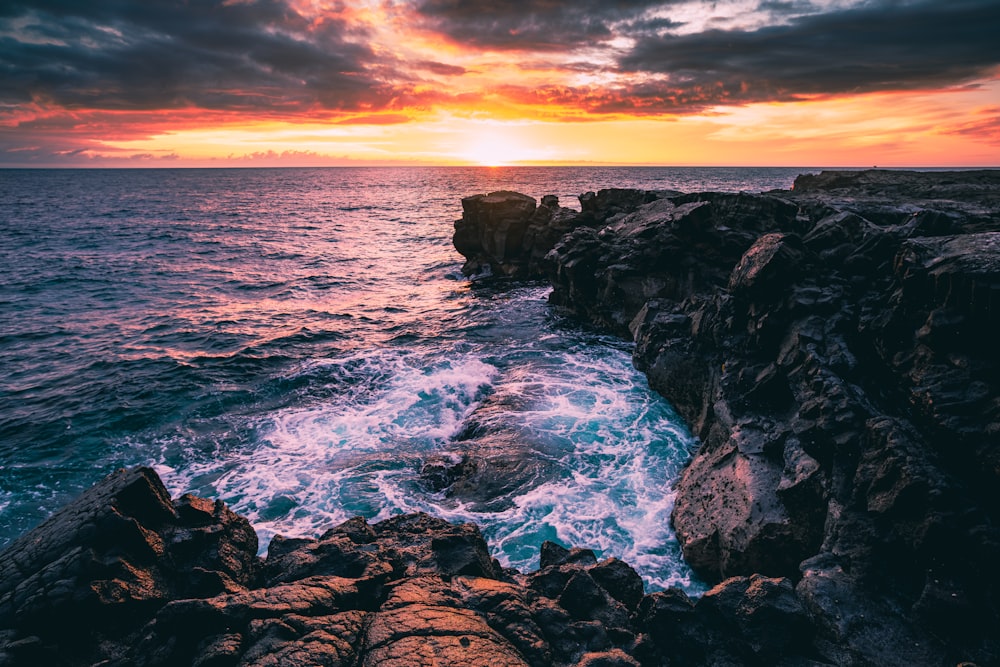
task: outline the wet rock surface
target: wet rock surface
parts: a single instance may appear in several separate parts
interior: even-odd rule
[[[134,665],[146,667],[173,665],[349,665],[618,666],[684,664],[768,664],[776,656],[808,656],[811,627],[790,580],[757,576],[728,580],[695,602],[678,590],[645,596],[638,573],[619,559],[598,560],[591,550],[542,544],[539,571],[527,574],[500,568],[474,524],[457,525],[422,514],[401,515],[372,525],[356,517],[314,539],[274,537],[265,558],[258,558],[256,537],[246,521],[219,504],[187,496],[172,502],[153,470],[139,468],[115,473],[0,554],[0,665]]]
[[[1000,351],[989,342],[1000,320],[1000,172],[871,172],[830,172],[798,178],[792,190],[755,195],[706,193],[661,197],[617,213],[599,225],[578,228],[561,239],[551,253],[553,302],[596,324],[636,340],[635,363],[687,421],[703,443],[677,484],[673,522],[689,563],[705,577],[732,587],[733,577],[784,577],[796,586],[784,597],[816,662],[835,664],[997,664],[1000,659],[1000,594],[994,569],[1000,558],[1000,415]],[[789,645],[761,648],[775,661]]]

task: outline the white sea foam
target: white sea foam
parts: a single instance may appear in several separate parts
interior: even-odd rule
[[[253,446],[218,457],[196,457],[181,467],[160,464],[158,470],[173,489],[192,490],[226,499],[236,510],[250,517],[265,543],[278,531],[286,535],[313,535],[356,514],[375,516],[408,509],[405,492],[380,480],[412,472],[414,462],[423,453],[440,447],[459,429],[497,373],[496,368],[466,354],[425,367],[409,354],[381,353],[369,359],[348,358],[330,365],[343,380],[363,385],[361,390],[343,392],[338,400],[276,411],[252,424],[258,437]]]
[[[193,453],[183,465],[162,464],[158,469],[172,487],[223,498],[253,521],[265,546],[273,535],[314,536],[358,513],[373,521],[404,512],[423,511],[454,521],[473,521],[481,525],[502,564],[528,571],[537,567],[538,549],[544,539],[594,549],[600,557],[617,556],[634,565],[652,590],[678,584],[695,594],[701,590],[684,563],[670,525],[673,496],[671,485],[692,448],[692,440],[677,426],[679,419],[660,398],[651,393],[626,351],[598,346],[564,352],[534,351],[529,344],[516,351],[516,358],[486,362],[480,349],[427,357],[397,350],[313,362],[293,371],[337,388],[332,397],[267,413],[246,426],[252,441],[218,456]],[[515,442],[519,455],[538,457],[548,474],[533,484],[518,486],[495,511],[484,511],[482,505],[427,490],[418,483],[419,470],[428,457],[456,461],[477,443],[453,439],[473,418],[488,447]]]
[[[702,589],[683,561],[669,522],[674,496],[671,486],[694,443],[677,425],[679,418],[650,391],[624,352],[606,350],[602,357],[564,359],[565,363],[534,368],[530,364],[518,366],[496,382],[490,401],[518,409],[491,411],[483,421],[495,430],[515,430],[521,442],[528,438],[538,455],[555,457],[561,474],[510,499],[513,506],[500,512],[474,512],[468,505],[435,496],[415,497],[412,492],[400,494],[399,477],[385,476],[380,480],[380,492],[407,511],[419,509],[453,520],[472,520],[482,525],[502,564],[525,570],[537,568],[538,546],[546,539],[594,549],[601,557],[617,556],[636,566],[651,590],[678,584],[695,594]]]

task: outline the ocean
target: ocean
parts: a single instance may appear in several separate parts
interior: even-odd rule
[[[631,344],[588,328],[547,306],[548,287],[539,283],[478,284],[463,277],[451,237],[463,196],[509,188],[539,198],[556,193],[562,205],[579,209],[578,194],[607,187],[758,192],[788,186],[806,168],[480,168],[161,169],[153,170],[0,170],[0,546],[4,546],[109,472],[121,466],[146,465],[157,469],[171,493],[221,498],[255,525],[264,551],[272,535],[313,536],[357,514],[374,521],[411,510],[479,524],[502,564],[535,570],[540,543],[547,539],[624,559],[638,569],[650,591],[676,585],[695,595],[704,589],[683,561],[669,523],[673,483],[696,445],[672,409],[631,365]],[[467,457],[498,462],[497,483],[456,496],[443,491],[432,474]]]

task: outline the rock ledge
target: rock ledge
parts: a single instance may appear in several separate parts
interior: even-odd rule
[[[591,551],[541,544],[541,569],[528,575],[499,567],[475,525],[456,525],[422,514],[401,515],[372,525],[356,517],[314,539],[274,538],[264,559],[256,558],[257,540],[248,523],[221,504],[189,496],[172,501],[153,470],[140,468],[117,471],[0,554],[0,665],[273,666],[531,666],[564,665],[620,667],[656,664],[769,664],[777,656],[808,652],[812,628],[789,580],[757,576],[726,581],[695,602],[678,590],[645,595],[635,570],[615,558],[598,561]]]

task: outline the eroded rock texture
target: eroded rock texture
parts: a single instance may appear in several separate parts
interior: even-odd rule
[[[616,558],[598,561],[593,552],[544,543],[540,551],[540,570],[528,575],[499,567],[475,525],[455,525],[421,514],[402,515],[373,525],[357,517],[314,539],[274,538],[264,559],[256,557],[256,537],[245,521],[220,504],[189,497],[171,502],[153,470],[137,469],[115,473],[0,555],[0,665],[78,665],[383,666],[618,666],[684,664],[769,664],[775,656],[806,655],[812,631],[790,581],[757,576],[727,581],[695,603],[678,590],[646,596],[636,571]]]
[[[498,277],[537,278],[546,276],[545,256],[561,236],[580,222],[577,212],[559,206],[557,197],[550,195],[543,197],[541,205],[536,207],[535,199],[516,192],[500,191],[488,194],[467,197],[462,200],[463,217],[455,223],[454,246],[467,260],[462,269],[465,275],[487,274]]]
[[[938,664],[968,660],[992,664],[1000,659],[1000,591],[994,569],[1000,561],[1000,453],[1000,348],[991,343],[1000,323],[1000,172],[917,174],[901,172],[829,172],[797,179],[794,190],[761,195],[701,194],[663,197],[619,213],[596,228],[576,228],[552,250],[553,302],[636,341],[635,362],[688,422],[703,444],[679,481],[673,521],[689,563],[711,581],[736,576],[786,577],[796,582],[794,597],[812,619],[817,659],[835,664]]]

